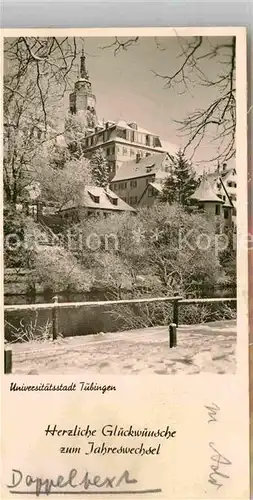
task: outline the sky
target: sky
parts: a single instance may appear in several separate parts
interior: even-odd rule
[[[97,115],[102,119],[115,121],[120,118],[130,122],[137,122],[141,127],[145,128],[158,135],[164,140],[180,146],[184,145],[185,139],[180,137],[179,126],[174,120],[181,120],[198,108],[206,108],[212,98],[217,97],[217,90],[203,87],[196,80],[185,93],[180,93],[184,88],[170,89],[164,88],[164,80],[156,76],[154,72],[165,75],[172,74],[178,67],[180,63],[179,55],[181,51],[178,39],[174,37],[158,38],[159,48],[154,37],[143,37],[135,44],[114,56],[114,48],[104,48],[115,40],[111,38],[86,38],[84,42],[78,39],[78,49],[84,48],[86,56],[86,64],[93,90],[97,100]],[[193,162],[201,162],[201,169],[204,165],[206,160],[210,160],[216,153],[217,146],[210,142],[210,137],[206,137],[202,145],[197,149]],[[210,77],[215,79],[222,70],[222,66],[216,58],[210,60],[202,59],[202,68]],[[209,41],[213,44],[220,43],[222,38],[210,38],[204,40],[203,49],[203,54],[210,48]],[[78,75],[78,63],[72,73],[73,85]],[[223,38],[222,43],[231,41]],[[67,102],[68,96],[65,96],[65,107]]]

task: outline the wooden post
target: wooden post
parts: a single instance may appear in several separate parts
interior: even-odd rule
[[[177,325],[175,326],[178,327],[179,317],[179,308],[178,299],[176,299],[175,301],[174,299],[173,306],[173,323]]]
[[[53,301],[55,305],[52,309],[52,336],[53,340],[56,340],[58,335],[58,306],[57,308],[58,300],[58,296],[54,296],[53,299]]]
[[[4,349],[4,373],[7,374],[12,373],[12,350],[8,349]]]
[[[169,346],[170,348],[178,346],[177,345],[177,329],[176,324],[173,323],[169,325]]]

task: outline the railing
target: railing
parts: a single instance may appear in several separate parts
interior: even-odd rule
[[[173,309],[173,321],[169,326],[169,343],[170,347],[175,347],[177,344],[177,328],[179,324],[179,306],[191,304],[196,304],[231,302],[236,302],[237,298],[222,298],[184,299],[180,296],[149,298],[129,299],[106,301],[68,302],[58,302],[58,295],[53,298],[53,303],[43,304],[8,305],[4,305],[4,311],[9,311],[36,310],[45,310],[47,309],[52,310],[52,336],[53,340],[56,340],[58,335],[58,324],[59,310],[63,308],[95,307],[115,305],[122,305],[148,303],[165,302],[172,303]],[[4,356],[4,369],[5,373],[11,373],[12,367],[12,357],[10,349],[5,349]]]
[[[14,305],[8,305],[4,306],[4,310],[7,311],[36,310],[35,311],[39,310],[52,309],[52,332],[53,340],[57,339],[58,331],[58,319],[59,309],[66,308],[93,307],[97,307],[115,305],[122,305],[147,303],[164,302],[169,302],[173,304],[173,323],[178,324],[178,302],[183,298],[179,296],[164,297],[152,298],[130,299],[117,300],[107,301],[103,301],[71,302],[63,302],[59,303],[57,295],[53,299],[53,303],[45,304],[36,304]]]

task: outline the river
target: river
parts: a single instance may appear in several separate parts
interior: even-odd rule
[[[145,318],[144,305],[140,306],[133,305],[127,308],[124,306],[106,306],[96,307],[64,308],[59,311],[59,333],[63,336],[71,336],[91,334],[103,332],[113,332],[135,327],[141,327],[144,320],[145,326],[151,326],[150,321],[156,324],[164,324],[164,320],[160,320],[161,315],[156,305],[149,308],[148,315],[150,310],[150,318]],[[51,310],[30,311],[9,311],[5,313],[5,337],[7,341],[12,341],[22,336],[26,332],[28,337],[33,335],[40,336],[47,331],[51,331],[51,322],[52,314]],[[52,303],[52,294],[45,294],[36,296],[20,295],[5,295],[5,304]],[[97,291],[84,294],[59,294],[58,297],[59,302],[68,302],[97,301],[108,300],[103,291]],[[216,290],[204,289],[200,295],[203,297],[236,297],[236,292],[234,288],[217,288]],[[166,321],[168,324],[172,319],[172,307],[168,306]],[[132,324],[132,313],[136,314],[137,322]],[[138,325],[138,321],[143,322]]]

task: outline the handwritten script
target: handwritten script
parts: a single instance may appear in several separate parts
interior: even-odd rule
[[[215,453],[211,455],[211,463],[210,467],[212,471],[209,475],[209,480],[207,481],[218,489],[223,486],[223,482],[221,482],[222,478],[227,479],[230,477],[227,473],[227,466],[232,464],[229,459],[228,459],[218,451],[214,442],[209,442],[209,448]],[[216,403],[212,403],[210,406],[204,406],[208,411],[209,421],[208,419],[208,424],[213,423],[218,423],[218,415],[220,411],[220,407]]]
[[[212,402],[211,406],[206,406],[204,407],[208,410],[208,414],[209,418],[208,423],[215,422],[217,422],[217,414],[220,410],[220,408],[217,404],[213,403]]]
[[[221,465],[226,466],[231,465],[231,462],[226,458],[216,449],[214,444],[213,442],[209,442],[209,447],[216,453],[210,457],[213,463],[212,462],[211,468],[213,472],[209,474],[209,483],[210,483],[218,489],[223,486],[223,483],[219,482],[218,479],[224,478],[228,480],[230,476],[227,474],[225,474],[223,468],[221,471]]]
[[[12,484],[7,485],[11,492],[16,492],[20,494],[34,493],[37,497],[41,494],[46,494],[48,495],[52,492],[58,490],[62,491],[71,488],[73,489],[82,487],[82,490],[87,490],[94,487],[100,489],[102,494],[102,489],[106,489],[107,493],[109,489],[119,488],[123,484],[133,484],[137,483],[137,479],[131,478],[128,470],[125,470],[119,477],[113,476],[100,477],[99,475],[91,476],[89,472],[85,472],[81,479],[78,479],[78,469],[71,469],[67,478],[65,478],[61,475],[59,475],[54,479],[50,478],[32,477],[30,474],[24,475],[23,472],[17,469],[12,469]],[[24,487],[33,488],[33,491],[27,490],[26,491],[16,490],[19,486]]]

